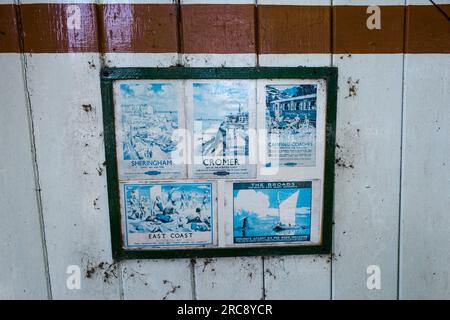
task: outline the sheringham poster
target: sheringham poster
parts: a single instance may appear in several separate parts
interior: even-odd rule
[[[184,158],[184,145],[182,139],[182,135],[184,128],[184,109],[182,101],[183,90],[181,82],[164,80],[158,81],[122,81],[115,83],[114,96],[116,107],[116,133],[119,179],[136,179],[147,178],[154,179],[178,177],[184,177],[186,173],[186,164]]]

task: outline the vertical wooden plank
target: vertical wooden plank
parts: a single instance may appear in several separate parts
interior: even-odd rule
[[[27,4],[32,1],[24,0],[21,9],[25,38],[25,46],[31,54],[27,53],[25,64],[35,131],[37,160],[39,174],[53,299],[119,299],[119,278],[116,264],[112,261],[106,186],[102,117],[99,74],[100,62],[97,46],[95,3],[85,3],[69,8],[67,4]],[[81,289],[69,290],[66,286],[68,265],[75,265],[81,268]],[[68,17],[78,12],[81,20],[68,24]]]
[[[410,8],[407,21],[407,52],[422,51],[422,54],[407,54],[405,63],[403,144],[401,230],[400,273],[400,299],[450,299],[450,270],[448,266],[450,259],[450,253],[448,249],[450,245],[450,218],[447,211],[450,206],[450,145],[448,139],[450,135],[450,87],[450,56],[446,54],[432,54],[436,48],[449,48],[448,42],[442,43],[436,34],[445,34],[448,41],[449,29],[440,29],[442,24],[448,24],[443,15],[430,5],[425,8]],[[422,30],[416,28],[430,17],[436,22],[429,26],[428,39],[422,40]],[[426,4],[421,1],[411,1],[409,5]],[[419,13],[424,11],[428,12],[427,17]],[[418,48],[418,42],[423,44]]]
[[[369,30],[366,26],[366,4],[359,1],[335,0],[334,5],[348,5],[348,7],[335,7],[333,12],[335,53],[333,57],[333,65],[339,67],[337,123],[334,235],[334,253],[332,269],[333,299],[395,299],[397,295],[397,274],[400,166],[403,54],[372,54],[368,52],[392,52],[393,48],[402,47],[403,17],[400,13],[394,19],[390,18],[389,11],[381,7],[381,30]],[[379,266],[381,273],[381,290],[370,290],[367,286],[367,268],[372,265]],[[353,24],[355,33],[345,33],[347,23]],[[361,41],[352,41],[353,34],[361,37]],[[355,54],[351,52],[367,52],[367,54]],[[399,33],[391,35],[392,29]],[[379,1],[381,5],[389,1]],[[392,38],[396,40],[383,41]]]
[[[447,213],[450,205],[450,146],[448,140],[450,133],[450,116],[449,107],[450,91],[448,85],[450,77],[450,59],[449,55],[430,54],[406,55],[405,86],[404,146],[402,176],[402,189],[400,279],[400,299],[450,299],[450,272],[448,266],[450,259],[449,247],[450,231],[450,218]]]
[[[304,66],[331,66],[330,7],[330,0],[287,0],[283,1],[259,0],[258,4],[259,36],[259,46],[260,50],[259,61],[259,66],[276,66],[281,67]],[[292,256],[264,257],[264,268],[265,298],[270,299],[330,299],[331,293],[331,258],[327,256]],[[299,35],[293,35],[293,37],[300,37],[302,41],[291,39],[285,35],[293,34],[299,23],[302,28],[310,27]],[[308,17],[317,23],[303,24],[300,17]],[[314,34],[313,38],[307,35]]]
[[[15,7],[12,1],[6,1],[0,5],[0,29],[5,31],[0,40],[0,90],[2,98],[0,124],[0,182],[0,250],[1,254],[0,265],[0,299],[44,299],[48,298],[47,291],[46,270],[41,231],[41,226],[36,195],[36,188],[34,172],[34,163],[28,111],[19,44]]]
[[[256,66],[254,9],[255,1],[249,0],[241,1],[199,0],[182,0],[181,4],[183,44],[182,64],[186,66],[205,67],[235,67]],[[202,299],[261,299],[263,283],[262,274],[262,261],[260,257],[194,259],[195,298]],[[210,38],[217,37],[217,33],[211,32],[211,28],[217,30],[219,40],[224,43],[219,46],[209,46]],[[219,182],[219,195],[223,187],[223,182]],[[197,34],[196,29],[205,31]],[[190,16],[195,19],[187,20]]]
[[[103,37],[102,41],[104,49],[103,60],[105,66],[114,67],[169,67],[179,62],[177,31],[177,8],[174,0],[156,0],[124,1],[119,5],[117,1],[101,0],[101,6],[102,18],[101,25]],[[172,260],[158,259],[149,259],[147,260],[130,260],[121,262],[121,269],[122,293],[124,299],[153,299],[157,300],[176,299],[192,299],[192,269],[189,259],[176,259]],[[159,21],[161,25],[157,24],[148,26],[148,21],[155,21]],[[128,36],[117,38],[116,34]]]
[[[339,87],[338,98],[335,194],[333,283],[333,299],[395,299],[397,295],[397,271],[400,157],[401,101],[402,69],[402,55],[353,55],[349,57],[345,55],[335,55],[334,65],[339,68]],[[365,284],[369,275],[365,272],[370,265],[379,266],[381,271],[381,290],[369,290]]]

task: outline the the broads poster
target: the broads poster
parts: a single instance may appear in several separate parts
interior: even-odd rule
[[[290,181],[288,182],[255,182],[233,183],[233,242],[238,244],[251,243],[290,242],[305,241],[309,241],[311,236],[312,181]]]
[[[311,245],[319,244],[321,240],[322,212],[322,182],[318,179],[310,180],[276,180],[258,181],[254,180],[240,181],[226,181],[224,186],[223,199],[223,209],[224,214],[220,216],[221,222],[219,233],[219,244],[229,247],[253,247]],[[223,195],[219,194],[219,199]]]

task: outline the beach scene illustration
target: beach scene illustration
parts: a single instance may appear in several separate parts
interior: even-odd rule
[[[152,184],[126,184],[123,189],[124,195],[125,217],[128,240],[133,239],[131,243],[139,243],[144,239],[149,239],[146,244],[181,244],[202,244],[211,242],[213,226],[213,199],[211,183],[156,183]],[[137,234],[152,234],[158,236],[132,236]]]

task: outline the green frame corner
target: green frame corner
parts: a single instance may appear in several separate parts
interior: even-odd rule
[[[112,250],[114,260],[133,259],[181,258],[253,256],[295,255],[312,254],[330,254],[332,247],[332,226],[334,191],[335,146],[336,126],[337,83],[338,69],[334,67],[268,67],[222,68],[201,68],[171,67],[167,68],[102,68],[101,73],[101,87],[103,111],[103,118],[108,196]],[[217,248],[141,250],[128,250],[122,248],[120,213],[119,184],[118,178],[115,131],[113,92],[113,82],[117,80],[131,80],[134,79],[171,79],[175,80],[186,79],[324,79],[327,83],[325,166],[323,186],[323,203],[322,244],[313,246],[298,245],[251,248]]]

